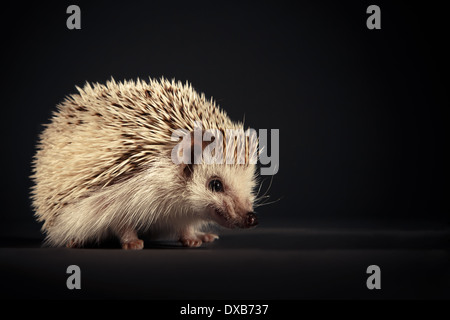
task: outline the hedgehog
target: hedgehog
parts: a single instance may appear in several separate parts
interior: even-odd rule
[[[213,129],[225,134],[226,129],[243,130],[243,122],[233,122],[212,98],[207,99],[203,93],[196,92],[190,83],[183,84],[174,80],[160,79],[116,81],[112,78],[106,84],[88,83],[82,88],[76,86],[78,93],[67,96],[53,113],[49,124],[44,125],[32,162],[32,178],[31,199],[37,221],[42,223],[42,231],[45,235],[45,244],[51,246],[83,247],[88,243],[99,243],[111,235],[118,238],[123,249],[142,249],[144,245],[141,235],[165,233],[187,247],[198,247],[219,238],[210,230],[214,227],[237,228],[251,228],[257,225],[257,217],[254,211],[255,189],[257,182],[256,166],[247,153],[242,162],[227,163],[181,162],[173,161],[173,150],[181,141],[172,138],[175,131],[182,130],[192,137],[196,125],[201,124],[202,130]],[[222,143],[228,155],[236,156],[237,140],[224,139]],[[209,144],[201,141],[201,151]],[[247,137],[243,143],[248,145],[251,138]]]

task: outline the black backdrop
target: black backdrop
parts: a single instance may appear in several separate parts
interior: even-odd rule
[[[57,104],[85,82],[104,82],[112,76],[117,80],[166,77],[191,82],[197,90],[214,97],[234,120],[244,118],[250,128],[280,129],[280,170],[274,178],[270,192],[272,199],[283,199],[258,210],[263,224],[315,223],[322,225],[333,223],[395,224],[426,223],[449,224],[446,181],[448,114],[448,37],[443,9],[437,4],[423,4],[376,2],[381,8],[381,30],[368,30],[366,9],[371,3],[363,1],[348,2],[316,1],[306,3],[271,1],[237,2],[76,1],[81,9],[81,30],[68,30],[66,9],[72,2],[2,4],[2,125],[3,201],[1,233],[9,236],[39,235],[39,226],[34,220],[28,197],[30,165],[38,135]]]

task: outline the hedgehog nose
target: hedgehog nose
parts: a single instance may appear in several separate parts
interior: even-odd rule
[[[246,218],[246,225],[249,229],[249,227],[253,227],[257,225],[258,224],[257,219],[257,218],[254,212],[248,212]]]

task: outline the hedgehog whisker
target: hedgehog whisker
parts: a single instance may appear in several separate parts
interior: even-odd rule
[[[277,200],[271,202],[267,202],[267,198],[268,200],[270,197],[270,195],[267,195],[272,185],[274,176],[272,174],[269,185],[265,192],[262,196],[256,198],[254,207],[259,207],[267,204],[271,204],[277,202],[280,198]],[[266,199],[262,202],[259,202],[264,199]],[[259,195],[259,190],[258,193]]]
[[[266,205],[272,204],[277,202],[281,200],[284,197],[281,197],[273,201],[260,203],[255,205],[254,207],[260,207]]]
[[[262,196],[260,197],[255,199],[255,203],[257,203],[264,199],[270,198],[270,195],[265,195],[267,196]]]
[[[266,196],[272,185],[273,179],[274,176],[272,174],[271,179],[269,185],[262,197]]]
[[[267,179],[263,179],[265,180],[262,180],[257,193],[255,197],[257,200],[258,198],[258,196],[264,183],[264,181]]]
[[[268,194],[267,196],[259,198],[257,202],[256,200],[254,206],[257,207],[267,202],[270,197]]]

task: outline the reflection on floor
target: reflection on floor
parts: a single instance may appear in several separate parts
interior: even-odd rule
[[[144,250],[135,252],[120,250],[117,241],[104,242],[101,246],[81,249],[53,248],[41,248],[41,239],[0,238],[0,272],[4,277],[2,283],[2,296],[26,298],[97,298],[160,299],[309,299],[321,298],[344,299],[379,298],[383,299],[430,298],[450,298],[450,232],[445,229],[424,230],[315,228],[261,228],[250,230],[234,230],[222,232],[219,241],[194,249],[184,248],[172,241],[146,241]],[[66,270],[69,265],[79,265],[82,276],[82,289],[74,291],[66,288]],[[369,265],[378,265],[381,271],[381,290],[369,290],[366,285],[368,276],[367,269]]]

